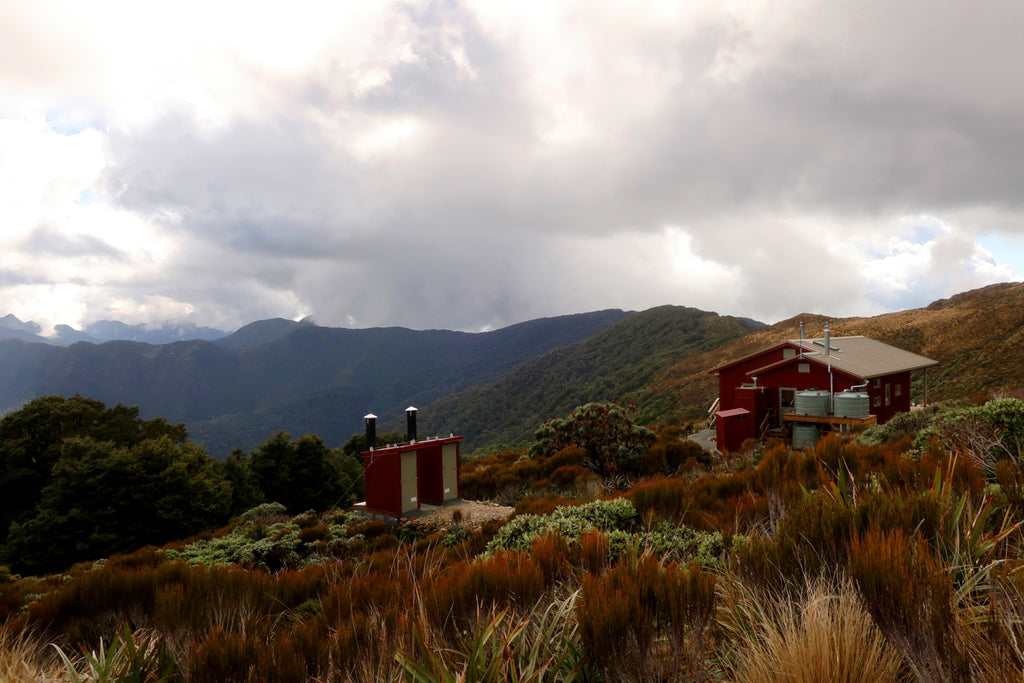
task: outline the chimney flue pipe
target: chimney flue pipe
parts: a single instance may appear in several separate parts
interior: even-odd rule
[[[365,432],[367,444],[367,448],[371,450],[376,446],[376,420],[377,416],[371,413],[364,416],[365,424]]]
[[[417,429],[416,418],[417,408],[411,406],[406,409],[407,423],[407,440],[411,443],[417,441]]]
[[[834,413],[834,379],[831,364],[831,338],[829,325],[826,324],[824,331],[824,340],[826,353],[828,360],[829,388],[829,414]]]

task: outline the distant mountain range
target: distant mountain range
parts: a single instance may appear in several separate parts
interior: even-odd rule
[[[801,320],[816,337],[828,321],[834,335],[863,334],[940,361],[940,366],[928,371],[928,396],[930,400],[978,398],[1024,387],[1024,283],[1008,283],[963,293],[924,308],[865,318],[833,318],[807,313],[773,325],[677,306],[664,306],[637,313],[612,310],[535,320],[490,332],[473,334],[438,330],[416,331],[402,328],[342,329],[280,319],[257,321],[223,337],[155,344],[123,339],[61,346],[36,340],[38,327],[9,316],[0,319],[6,338],[0,342],[0,413],[9,412],[37,396],[81,394],[107,402],[139,406],[142,416],[186,423],[191,437],[218,458],[238,448],[248,451],[278,431],[316,434],[335,447],[363,429],[362,416],[371,411],[382,418],[377,431],[404,431],[403,410],[411,404],[419,408],[420,435],[456,433],[466,436],[465,450],[529,440],[539,423],[589,401],[614,400],[633,403],[641,422],[677,423],[704,416],[718,389],[709,370],[726,361],[798,335]],[[920,400],[925,388],[919,377],[912,390]],[[105,328],[108,335],[132,328],[115,324]],[[163,334],[186,334],[168,327]]]
[[[19,337],[0,341],[0,412],[9,412],[37,396],[81,394],[107,402],[139,406],[142,417],[160,417],[187,424],[192,438],[206,446],[211,454],[222,457],[235,448],[249,450],[275,432],[314,433],[337,446],[362,429],[362,416],[371,410],[383,418],[401,414],[407,406],[427,404],[441,396],[497,380],[529,359],[589,337],[632,314],[617,310],[604,311],[530,321],[491,332],[475,334],[437,330],[415,331],[402,328],[342,329],[284,320],[259,321],[215,341],[194,340],[155,345],[125,340],[57,346]]]
[[[101,343],[118,340],[154,344],[165,344],[177,341],[196,340],[214,340],[227,336],[227,332],[213,328],[197,326],[193,324],[168,321],[157,325],[136,324],[131,325],[118,321],[101,320],[88,325],[82,330],[77,330],[68,325],[62,324],[56,325],[53,334],[49,336],[42,336],[42,327],[34,321],[23,322],[11,313],[0,318],[0,340],[17,339],[24,341],[54,345],[65,346],[79,342]]]

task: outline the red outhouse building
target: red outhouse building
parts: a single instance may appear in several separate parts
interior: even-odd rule
[[[910,373],[938,365],[936,361],[863,336],[831,337],[827,327],[824,338],[789,340],[714,368],[719,380],[719,397],[716,422],[718,448],[723,451],[737,451],[747,439],[761,439],[771,433],[785,435],[793,422],[817,423],[825,427],[863,422],[882,424],[899,412],[911,410]],[[833,396],[849,389],[867,394],[868,417],[855,420],[831,417]],[[825,398],[829,408],[824,416],[799,415],[796,410],[798,394],[818,390]],[[927,386],[925,378],[925,401],[927,397]]]
[[[402,516],[419,509],[424,505],[438,506],[460,498],[459,477],[461,465],[460,444],[464,437],[456,436],[416,439],[415,408],[407,410],[409,429],[408,442],[380,448],[371,448],[363,453],[366,496],[365,511],[395,516]],[[375,442],[375,415],[366,415],[367,440],[370,445]]]

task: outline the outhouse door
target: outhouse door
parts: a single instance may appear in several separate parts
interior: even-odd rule
[[[417,472],[417,455],[416,451],[406,451],[401,454],[401,479],[402,513],[418,509]]]
[[[458,450],[456,444],[444,444],[442,452],[443,484],[443,499],[448,500],[453,499],[458,497]]]

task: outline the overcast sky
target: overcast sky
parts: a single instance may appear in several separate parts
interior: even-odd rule
[[[0,1],[0,310],[46,326],[116,319],[134,323],[173,319],[229,329],[259,318],[312,316],[319,324],[481,330],[544,316],[611,308],[640,310],[669,302],[772,322],[807,311],[847,317],[917,307],[962,290],[1024,277],[1024,3],[1014,0],[973,3],[944,0],[824,0],[611,2],[210,2]]]

